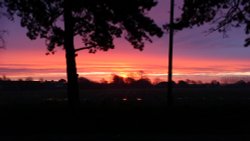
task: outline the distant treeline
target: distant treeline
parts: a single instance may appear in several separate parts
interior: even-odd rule
[[[167,88],[167,86],[168,82],[162,81],[160,81],[152,83],[150,79],[146,77],[142,77],[139,79],[135,79],[130,77],[126,78],[117,75],[113,75],[111,82],[108,82],[104,80],[100,82],[96,82],[83,77],[79,77],[79,85],[80,89],[98,89],[119,88]],[[42,80],[38,81],[35,81],[31,78],[23,80],[19,80],[3,79],[1,77],[0,82],[0,90],[41,90],[46,89],[44,90],[51,89],[66,89],[67,80],[61,79],[57,81],[46,81]],[[204,83],[201,81],[197,81],[186,79],[188,80],[181,80],[177,82],[171,82],[173,83],[173,87],[184,87],[182,88],[189,87],[207,88],[220,87],[249,87],[250,89],[250,81],[248,81],[240,80],[234,83],[226,84],[225,83],[221,84],[218,80],[213,80],[209,83]]]

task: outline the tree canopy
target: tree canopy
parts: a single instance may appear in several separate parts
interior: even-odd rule
[[[115,0],[71,0],[70,4],[72,11],[73,21],[74,36],[79,35],[83,41],[84,47],[83,49],[89,49],[89,52],[93,53],[98,50],[102,50],[106,51],[114,48],[113,39],[117,37],[123,37],[133,45],[137,49],[142,50],[146,41],[152,42],[150,36],[156,36],[161,37],[163,33],[160,27],[156,25],[150,17],[146,16],[146,12],[158,3],[153,0],[123,0],[119,1]],[[33,40],[37,38],[45,38],[47,47],[49,51],[53,51],[56,46],[62,46],[64,43],[64,36],[63,21],[62,23],[64,9],[63,4],[64,0],[4,0],[4,4],[7,8],[8,13],[13,17],[16,15],[21,17],[21,26],[28,28],[27,36]]]
[[[200,0],[184,0],[184,4],[182,8],[182,13],[180,18],[177,18],[174,27],[175,29],[180,30],[184,28],[191,28],[195,26],[200,26],[206,23],[211,22],[215,24],[217,26],[210,28],[210,32],[216,31],[220,32],[225,33],[233,27],[241,27],[243,26],[245,30],[245,34],[249,35],[250,31],[250,1],[248,0],[204,0],[206,1]],[[250,44],[250,37],[245,38],[245,42],[244,46],[249,46]]]

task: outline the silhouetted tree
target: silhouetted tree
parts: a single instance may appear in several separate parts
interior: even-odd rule
[[[158,3],[154,0],[78,0],[4,0],[4,3],[7,8],[8,13],[14,18],[14,14],[21,18],[21,26],[28,28],[27,36],[33,40],[37,38],[45,38],[48,50],[52,52],[56,46],[64,46],[66,54],[67,73],[68,85],[68,97],[70,105],[73,106],[79,102],[79,98],[78,77],[75,58],[76,52],[84,49],[88,49],[90,53],[94,53],[98,50],[102,50],[106,51],[114,48],[113,39],[117,37],[123,37],[133,45],[137,49],[142,50],[146,41],[152,42],[150,36],[156,36],[161,37],[163,33],[161,29],[156,25],[152,19],[146,16],[146,12]],[[80,36],[85,46],[77,48],[74,47],[74,36]]]
[[[64,79],[60,79],[59,81],[58,79],[58,83],[66,84],[68,82]]]
[[[151,82],[149,78],[143,77],[145,78],[142,78],[136,81],[135,84],[136,86],[142,88],[151,87],[152,86]]]
[[[84,77],[79,77],[78,80],[79,83],[90,83],[92,81]]]
[[[108,81],[103,78],[100,80],[100,83],[105,85],[108,84]]]
[[[124,78],[120,76],[114,74],[112,80],[111,84],[115,86],[116,87],[123,87],[125,85]]]
[[[2,77],[0,77],[0,80],[3,81],[10,81],[12,80],[5,75],[2,75]]]
[[[195,85],[196,83],[196,81],[194,80],[186,79],[186,81],[188,84],[192,84]]]
[[[33,81],[33,78],[32,77],[29,77],[25,78],[25,81]]]
[[[135,79],[131,77],[128,77],[124,79],[124,82],[129,85],[133,84],[133,82],[134,84],[136,80]]]
[[[166,81],[162,82],[161,82],[156,85],[155,86],[155,87],[160,88],[167,88],[168,86],[168,82],[164,82]]]
[[[139,79],[141,79],[145,77],[145,71],[141,70],[140,69],[137,73],[139,77]]]
[[[178,83],[179,86],[184,87],[185,87],[189,85],[186,81],[182,80],[179,80]]]
[[[210,28],[210,32],[217,31],[224,33],[225,33],[232,27],[239,27],[244,26],[245,28],[245,33],[248,34],[250,33],[250,1],[248,0],[208,0],[204,1],[198,0],[185,0],[182,9],[183,12],[180,18],[176,19],[175,26],[174,24],[175,29],[181,30],[181,29],[190,27],[199,26],[209,22],[216,23],[216,27],[214,27]],[[249,46],[250,44],[250,37],[245,38],[245,46]]]
[[[212,80],[210,84],[213,86],[220,86],[220,82],[216,80]]]
[[[236,82],[233,84],[239,87],[243,87],[248,85],[247,84],[244,80],[240,80]]]
[[[155,78],[153,81],[153,85],[157,85],[159,83],[163,81],[164,80],[162,80],[159,78]]]
[[[97,84],[99,83],[90,80],[87,78],[83,77],[79,77],[78,81],[80,89],[81,88],[93,88],[97,87]]]
[[[241,80],[246,81],[248,81],[249,78],[245,76],[235,76],[231,75],[233,76],[226,76],[221,78],[221,82],[225,84],[232,84],[237,82]]]

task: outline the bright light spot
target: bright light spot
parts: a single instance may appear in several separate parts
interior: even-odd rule
[[[121,100],[126,101],[127,101],[127,98],[124,98]]]
[[[137,98],[136,97],[137,101],[142,101],[142,98]]]
[[[128,76],[129,75],[125,72],[120,72],[119,75],[120,76],[124,78],[127,78]]]

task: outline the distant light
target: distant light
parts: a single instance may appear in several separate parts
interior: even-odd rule
[[[142,99],[141,98],[137,98],[137,101],[142,101]]]
[[[121,100],[126,101],[127,101],[127,98],[124,98]]]

